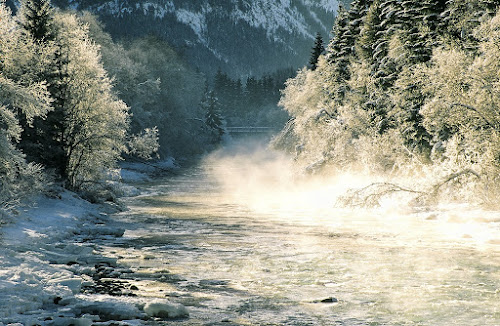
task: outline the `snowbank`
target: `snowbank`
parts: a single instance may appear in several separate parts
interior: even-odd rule
[[[93,251],[90,247],[67,240],[82,237],[81,230],[103,217],[100,213],[97,206],[92,205],[70,192],[63,192],[60,198],[52,198],[40,197],[34,207],[19,212],[17,216],[12,216],[8,224],[0,229],[0,323],[21,323],[25,325],[40,324],[40,316],[48,319],[51,312],[58,310],[56,302],[64,298],[68,304],[74,300],[74,295],[80,292],[83,281],[67,268],[67,263],[81,261],[93,256]]]
[[[166,302],[150,304],[151,298],[128,297],[124,296],[113,297],[109,295],[81,292],[87,287],[95,285],[96,281],[95,275],[108,271],[101,266],[108,266],[110,270],[118,270],[115,259],[100,256],[97,250],[96,240],[112,240],[123,235],[124,231],[109,215],[117,209],[109,205],[93,205],[70,192],[66,191],[53,198],[39,197],[33,207],[21,210],[14,216],[9,217],[6,224],[0,227],[0,326],[9,324],[28,325],[91,325],[97,322],[116,320],[121,325],[140,325],[142,320],[156,316],[173,317],[186,317],[188,313],[185,307]]]
[[[152,162],[132,162],[128,161],[120,163],[120,176],[122,181],[127,183],[128,182],[134,183],[137,182],[146,182],[151,180],[149,175],[154,174],[167,172],[179,168],[174,158],[168,158],[162,161]]]

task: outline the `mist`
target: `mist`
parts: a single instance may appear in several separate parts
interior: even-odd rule
[[[444,197],[441,202],[425,203],[414,201],[418,194],[405,191],[388,191],[386,195],[381,196],[376,206],[355,206],[345,200],[354,192],[374,184],[391,185],[401,184],[417,188],[421,182],[411,175],[405,178],[376,175],[357,170],[340,172],[336,171],[324,171],[314,174],[307,173],[295,162],[293,156],[277,150],[264,141],[252,140],[241,140],[232,142],[207,156],[202,163],[212,181],[221,186],[222,198],[228,202],[246,207],[251,212],[279,222],[323,226],[333,232],[344,230],[351,232],[372,232],[376,230],[397,234],[416,241],[423,241],[440,244],[444,239],[472,246],[494,247],[500,237],[500,230],[496,227],[500,219],[500,212],[483,209],[473,204],[455,202]]]

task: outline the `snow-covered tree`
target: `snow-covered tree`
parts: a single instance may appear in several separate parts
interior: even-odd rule
[[[316,70],[319,57],[324,54],[325,50],[323,38],[319,32],[316,35],[315,39],[314,46],[311,51],[311,55],[309,61],[309,66],[311,70]]]
[[[4,209],[16,203],[20,198],[40,189],[42,176],[40,167],[34,164],[28,164],[23,153],[17,147],[22,130],[19,120],[19,116],[23,116],[28,123],[32,123],[34,118],[38,116],[45,116],[50,110],[50,99],[44,83],[35,81],[32,75],[19,69],[19,63],[29,62],[34,55],[31,51],[33,44],[30,39],[21,34],[13,19],[10,10],[0,1],[0,133],[0,209]]]
[[[107,169],[113,167],[120,156],[126,149],[125,145],[129,121],[128,108],[125,103],[118,99],[114,93],[111,81],[101,62],[99,48],[89,37],[87,28],[79,22],[76,16],[72,14],[58,13],[55,19],[58,31],[57,37],[62,46],[68,50],[67,56],[68,60],[67,100],[65,106],[65,122],[63,136],[64,149],[67,157],[66,175],[69,187],[77,189],[86,189],[101,180]]]
[[[17,18],[22,28],[22,32],[34,42],[32,50],[36,55],[31,61],[22,66],[25,70],[34,74],[37,81],[45,82],[52,99],[52,110],[44,117],[35,118],[33,123],[27,123],[26,119],[21,119],[23,130],[20,145],[29,160],[43,165],[47,168],[55,171],[58,176],[65,178],[68,161],[64,148],[63,138],[67,97],[68,65],[68,50],[62,45],[58,36],[58,31],[54,21],[54,11],[48,0],[24,0],[21,5]],[[40,68],[34,69],[35,65]]]
[[[45,42],[53,40],[55,36],[54,31],[52,26],[53,22],[53,8],[51,7],[50,0],[21,0],[20,15],[20,23],[24,30],[37,42]]]

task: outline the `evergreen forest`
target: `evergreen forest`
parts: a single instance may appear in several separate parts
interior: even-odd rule
[[[319,56],[313,50],[311,65],[300,70],[295,78],[288,80],[280,102],[292,118],[274,141],[274,145],[293,154],[297,163],[304,171],[315,174],[325,171],[356,171],[384,177],[383,181],[356,192],[348,198],[351,205],[376,204],[383,194],[402,192],[412,193],[419,201],[428,201],[444,195],[452,199],[469,200],[487,206],[497,206],[500,193],[500,16],[498,10],[500,1],[490,0],[432,0],[355,0],[348,9],[341,8],[334,25],[331,38],[324,54]],[[387,182],[387,177],[399,182]]]

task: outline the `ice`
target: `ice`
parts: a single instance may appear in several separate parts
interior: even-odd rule
[[[24,325],[41,324],[44,320],[57,312],[76,325],[88,325],[87,321],[62,310],[68,308],[54,302],[70,304],[74,303],[74,295],[79,293],[83,280],[68,268],[70,263],[87,261],[93,256],[93,250],[90,246],[72,243],[72,239],[82,232],[82,225],[96,225],[97,220],[102,219],[99,214],[99,207],[91,204],[70,192],[64,191],[59,198],[39,197],[33,206],[23,209],[15,216],[11,216],[11,223],[1,228],[0,245],[0,323],[20,323]],[[89,233],[94,231],[89,227],[85,231]]]

